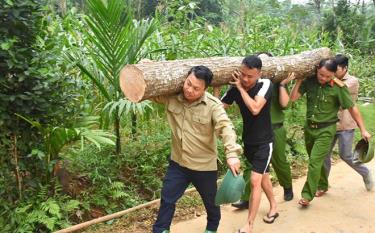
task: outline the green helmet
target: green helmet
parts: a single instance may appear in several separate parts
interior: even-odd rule
[[[233,203],[239,200],[240,200],[242,194],[245,186],[245,182],[242,175],[234,176],[230,170],[228,168],[228,170],[217,192],[215,199],[215,205],[220,206],[218,205],[229,203]]]
[[[354,150],[354,157],[358,157],[359,161],[363,163],[367,163],[367,162],[371,161],[374,156],[374,148],[371,142],[369,142],[363,139],[362,139],[357,142],[357,143]]]

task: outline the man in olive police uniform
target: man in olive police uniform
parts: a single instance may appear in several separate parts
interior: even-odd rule
[[[309,159],[307,178],[301,194],[303,198],[298,202],[302,206],[308,206],[315,196],[318,189],[318,183],[322,172],[322,168],[325,157],[329,153],[332,142],[336,133],[336,123],[338,120],[337,114],[340,108],[348,110],[360,129],[362,137],[368,140],[371,136],[366,130],[364,126],[363,121],[358,109],[354,104],[347,88],[344,83],[334,78],[334,75],[337,69],[337,65],[334,59],[324,59],[318,64],[316,78],[309,78],[304,80],[298,79],[291,93],[291,101],[297,101],[302,95],[306,93],[307,99],[307,107],[305,131],[305,144]]]
[[[359,158],[354,158],[352,145],[357,124],[352,118],[347,110],[340,109],[338,115],[340,120],[337,124],[337,131],[334,140],[331,145],[331,149],[324,162],[324,175],[322,174],[316,196],[317,197],[324,195],[328,190],[328,178],[331,167],[331,159],[332,151],[337,141],[338,143],[338,150],[340,158],[344,161],[363,178],[364,183],[367,190],[372,191],[374,184],[371,172],[365,164],[354,161]],[[338,66],[335,75],[338,78],[347,86],[352,98],[354,103],[358,98],[359,82],[357,78],[349,74],[348,68],[349,64],[349,57],[339,54],[334,58]]]

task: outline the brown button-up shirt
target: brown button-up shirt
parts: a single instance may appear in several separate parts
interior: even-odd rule
[[[348,110],[340,109],[338,113],[339,122],[337,124],[337,130],[348,130],[357,128],[357,124],[351,116],[351,115]],[[353,101],[355,103],[358,97],[359,83],[358,79],[356,77],[352,76],[347,72],[343,78],[342,79],[342,80],[346,85],[348,88]]]
[[[172,133],[171,159],[181,166],[194,170],[201,171],[208,171],[217,170],[217,150],[216,135],[221,138],[224,146],[224,150],[227,158],[236,157],[242,152],[241,146],[236,143],[236,136],[234,128],[223,107],[221,101],[207,92],[198,100],[190,104],[185,100],[182,93],[177,95],[155,97],[152,100],[158,103],[162,103],[166,105],[167,117]]]

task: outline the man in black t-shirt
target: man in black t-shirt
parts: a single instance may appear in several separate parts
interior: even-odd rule
[[[261,194],[262,187],[270,203],[270,209],[267,215],[262,219],[267,223],[272,223],[279,215],[277,211],[276,202],[273,194],[271,181],[269,175],[269,164],[271,160],[272,150],[273,135],[271,123],[270,109],[271,105],[272,84],[269,79],[261,79],[262,74],[261,70],[262,66],[262,62],[258,56],[251,55],[245,58],[242,62],[240,70],[233,73],[233,79],[231,88],[226,92],[222,98],[225,109],[234,102],[239,106],[243,121],[243,133],[242,138],[244,143],[245,155],[252,166],[251,181],[252,191],[250,197],[248,223],[239,230],[246,233],[252,232],[254,221],[260,204]]]

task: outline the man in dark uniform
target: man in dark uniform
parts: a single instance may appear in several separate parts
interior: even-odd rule
[[[245,58],[242,62],[239,72],[234,72],[232,86],[225,94],[222,99],[225,108],[235,102],[239,106],[243,121],[243,133],[242,137],[244,144],[244,150],[246,158],[250,162],[252,171],[251,174],[251,182],[252,190],[250,198],[250,207],[247,222],[243,228],[238,231],[247,233],[252,232],[254,221],[259,207],[262,187],[265,192],[270,203],[270,208],[263,220],[268,223],[272,223],[279,215],[277,211],[275,198],[273,194],[272,185],[269,175],[269,164],[271,160],[272,152],[272,143],[273,139],[270,112],[272,89],[272,82],[268,79],[261,79],[262,74],[261,70],[262,66],[262,62],[258,56],[253,55]]]
[[[338,120],[337,114],[340,108],[348,110],[360,129],[362,137],[368,140],[371,136],[366,130],[364,126],[363,121],[358,109],[354,105],[347,87],[339,80],[333,79],[337,69],[337,65],[334,59],[324,59],[318,64],[316,78],[309,78],[304,80],[298,79],[291,93],[291,101],[297,101],[302,95],[306,93],[307,99],[307,120],[305,128],[305,144],[307,152],[309,156],[309,161],[307,179],[302,191],[302,199],[299,200],[299,204],[303,206],[308,206],[313,199],[318,189],[318,183],[323,170],[322,168],[325,157],[329,153],[332,142],[336,133],[336,123]]]
[[[286,147],[286,130],[284,127],[284,111],[289,102],[289,95],[286,86],[294,77],[294,73],[290,73],[287,79],[285,79],[278,83],[274,83],[272,91],[271,110],[271,120],[274,137],[273,148],[271,163],[278,179],[279,184],[284,188],[284,200],[289,201],[293,199],[292,178],[290,165],[287,159],[285,151]],[[245,190],[240,201],[232,204],[232,206],[241,209],[246,209],[249,205],[249,198],[251,190],[250,183],[250,176],[251,168],[249,163],[246,163],[243,174],[246,183]],[[259,53],[260,59],[264,56],[268,57],[273,55],[266,53]]]
[[[294,77],[292,74],[287,78],[280,82],[273,85],[271,105],[271,119],[274,136],[273,149],[271,162],[273,170],[274,169],[280,185],[284,188],[284,200],[289,201],[293,199],[292,179],[291,174],[291,170],[290,165],[286,157],[285,151],[286,145],[286,130],[284,127],[284,110],[287,106],[289,101],[289,96],[286,89],[286,84]],[[242,196],[240,201],[231,205],[239,209],[243,209],[248,208],[249,203],[248,200],[251,191],[250,182],[250,177],[251,165],[247,163],[244,170],[244,178],[246,182],[245,190]]]

